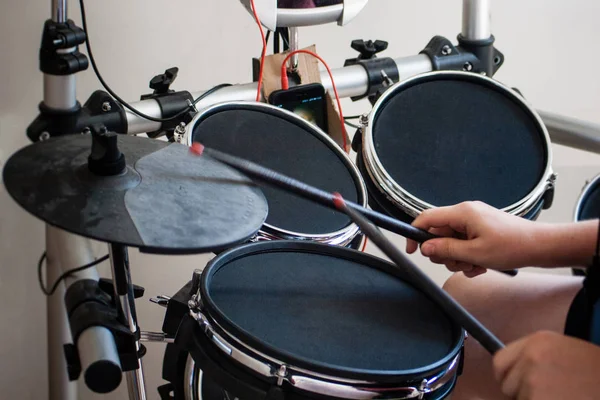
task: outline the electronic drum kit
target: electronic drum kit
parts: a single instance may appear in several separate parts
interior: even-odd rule
[[[450,395],[462,370],[465,331],[407,275],[385,260],[358,251],[364,240],[359,227],[346,215],[273,186],[263,186],[211,157],[191,157],[189,147],[196,142],[258,164],[328,192],[339,192],[348,200],[407,223],[426,209],[473,200],[483,201],[516,216],[533,219],[551,205],[555,183],[549,134],[537,113],[518,92],[489,77],[469,72],[435,71],[393,84],[379,97],[371,112],[363,117],[352,147],[358,153],[354,161],[319,128],[290,112],[267,104],[248,102],[224,102],[200,111],[187,126],[182,144],[96,131],[83,135],[67,135],[32,144],[13,154],[3,169],[4,184],[14,200],[29,213],[52,226],[77,235],[154,254],[194,254],[215,252],[217,256],[165,304],[167,309],[163,331],[176,341],[167,346],[163,376],[171,383],[159,389],[163,398],[244,400],[324,398],[359,400],[384,399],[443,399]],[[598,176],[586,189],[577,207],[577,220],[598,215],[600,186]]]

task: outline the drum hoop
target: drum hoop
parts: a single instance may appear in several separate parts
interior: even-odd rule
[[[454,71],[436,71],[418,75],[397,83],[392,86],[379,98],[369,115],[367,126],[362,128],[363,134],[363,140],[362,153],[366,169],[375,185],[394,203],[406,208],[406,212],[414,218],[426,209],[436,207],[420,199],[398,184],[394,180],[385,169],[375,150],[373,135],[373,128],[376,117],[380,114],[380,110],[389,98],[404,90],[405,87],[417,85],[422,81],[436,80],[440,77],[447,79],[452,77],[462,81],[474,81],[485,86],[499,91],[517,103],[535,120],[538,130],[543,136],[546,154],[546,166],[541,178],[537,185],[522,199],[502,209],[502,210],[515,215],[523,215],[533,208],[537,202],[547,190],[553,187],[556,176],[552,168],[552,153],[551,144],[548,132],[543,122],[538,114],[520,94],[497,81],[481,75],[468,72]]]
[[[592,190],[598,185],[598,181],[600,181],[600,173],[593,178],[591,180],[587,181],[582,190],[577,201],[574,211],[573,221],[576,222],[582,221],[580,219],[581,208],[582,208],[587,197]]]
[[[366,208],[368,198],[366,186],[360,173],[347,154],[323,131],[290,111],[264,103],[236,101],[229,101],[216,104],[206,108],[197,113],[187,127],[184,136],[183,143],[189,147],[192,143],[194,129],[206,118],[221,111],[232,109],[241,109],[261,111],[271,114],[282,114],[285,120],[291,121],[319,139],[335,153],[350,173],[354,181],[357,191],[359,204]],[[254,240],[291,239],[302,239],[344,246],[350,243],[359,232],[358,226],[351,222],[343,228],[333,232],[322,234],[311,234],[292,231],[265,223]]]
[[[202,310],[208,318],[216,323],[218,328],[225,334],[255,353],[263,354],[263,357],[277,358],[264,355],[264,350],[258,351],[253,348],[260,346],[276,354],[285,353],[268,345],[242,329],[221,312],[208,293],[208,287],[214,271],[236,259],[255,254],[263,254],[271,252],[303,252],[327,256],[337,257],[356,262],[361,263],[366,267],[374,268],[389,274],[412,285],[410,276],[397,271],[395,266],[384,260],[347,248],[297,240],[291,241],[263,242],[248,244],[232,249],[219,255],[209,262],[203,271],[200,285],[195,298],[202,306]],[[356,368],[347,368],[320,363],[316,366],[313,361],[300,356],[284,354],[294,360],[295,363],[308,365],[310,367],[298,367],[313,375],[330,376],[331,372],[342,375],[347,375],[343,379],[350,379],[354,382],[361,377],[371,376],[386,382],[391,378],[414,375],[425,375],[451,363],[462,347],[464,339],[464,330],[452,322],[456,343],[444,358],[425,367],[402,371],[386,371],[360,370]],[[247,344],[230,331],[238,331],[247,337],[251,345]],[[341,377],[333,378],[340,381]],[[420,290],[413,285],[416,290]]]
[[[385,381],[386,387],[382,389],[379,382],[346,379],[319,373],[304,368],[300,368],[267,355],[251,347],[224,330],[215,320],[204,314],[191,311],[193,318],[198,322],[209,339],[224,355],[254,372],[266,378],[281,378],[279,385],[285,381],[298,389],[327,396],[360,400],[370,400],[376,397],[387,396],[399,400],[421,398],[424,394],[433,393],[452,381],[457,376],[460,364],[461,354],[456,354],[447,367],[437,373],[420,380],[408,380],[390,383]],[[186,380],[191,384],[194,377],[192,373],[188,372],[188,368],[194,368],[195,362],[186,362]],[[407,385],[389,387],[389,385]]]

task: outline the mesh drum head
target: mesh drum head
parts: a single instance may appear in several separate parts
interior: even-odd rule
[[[454,325],[439,307],[402,277],[395,275],[395,270],[388,263],[374,257],[343,248],[310,243],[280,241],[249,245],[218,258],[205,270],[201,289],[203,302],[216,322],[233,336],[264,354],[294,366],[334,376],[360,379],[373,378],[381,379],[400,376],[417,378],[439,367],[456,356],[462,343],[462,330]]]
[[[204,113],[193,128],[193,140],[202,142],[206,146],[244,158],[329,192],[338,191],[350,200],[356,202],[363,202],[365,197],[361,190],[363,183],[351,162],[335,144],[321,132],[298,117],[286,111],[262,104],[231,103],[218,106]],[[292,232],[311,235],[326,235],[343,229],[351,224],[348,216],[270,186],[266,186],[262,188],[269,205],[269,212],[266,222],[270,226]]]
[[[501,209],[507,209],[531,195],[544,181],[549,168],[549,151],[547,134],[539,119],[517,94],[494,81],[475,74],[446,72],[422,75],[397,85],[382,97],[373,112],[368,146],[374,163],[402,190],[429,206],[445,206],[471,200],[479,200]]]

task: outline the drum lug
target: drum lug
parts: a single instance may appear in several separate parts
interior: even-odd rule
[[[418,399],[423,399],[425,395],[425,394],[429,392],[428,387],[429,382],[427,379],[423,379],[418,389],[419,393],[419,395]]]
[[[283,382],[288,380],[288,371],[286,365],[281,365],[278,370],[274,373],[274,375],[277,379],[277,386],[282,386]]]
[[[173,133],[174,141],[177,143],[184,143],[184,139],[186,132],[186,126],[185,122],[181,122],[180,124],[176,126]]]
[[[554,187],[558,177],[558,174],[553,172],[549,177],[548,179],[548,183],[550,187]]]
[[[194,309],[190,308],[190,316],[197,322],[204,333],[208,335],[213,333],[212,332],[212,327],[206,317],[200,312],[196,309]]]
[[[368,127],[369,123],[369,115],[370,114],[366,113],[362,115],[361,116],[359,122],[360,125],[362,129],[364,129]]]

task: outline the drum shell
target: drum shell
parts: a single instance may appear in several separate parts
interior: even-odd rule
[[[539,131],[542,138],[546,160],[544,171],[537,185],[525,197],[502,209],[511,214],[534,219],[542,208],[550,207],[556,176],[552,169],[552,152],[548,132],[541,119],[534,109],[527,104],[520,94],[487,77],[471,73],[451,71],[437,71],[431,73],[423,74],[395,84],[380,97],[369,115],[363,119],[360,131],[362,135],[359,149],[357,149],[357,163],[362,174],[367,183],[370,199],[374,200],[372,206],[405,221],[410,221],[425,210],[435,206],[415,196],[409,192],[393,179],[386,171],[375,151],[374,136],[373,128],[380,111],[389,99],[406,89],[424,82],[439,80],[454,80],[472,82],[485,86],[498,91],[518,104],[532,120]]]

